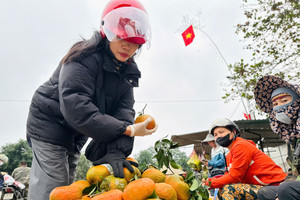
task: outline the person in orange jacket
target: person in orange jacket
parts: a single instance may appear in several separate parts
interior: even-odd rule
[[[244,138],[239,137],[240,132],[238,126],[233,122],[226,118],[222,118],[214,121],[210,126],[209,133],[213,135],[215,140],[220,146],[226,147],[230,150],[226,157],[226,162],[227,170],[223,176],[218,178],[210,178],[203,183],[210,186],[211,189],[216,188],[221,188],[218,195],[220,199],[257,199],[257,192],[261,187],[269,185],[279,185],[284,180],[286,176],[281,167],[276,164],[270,157],[258,149],[253,141],[242,139]]]

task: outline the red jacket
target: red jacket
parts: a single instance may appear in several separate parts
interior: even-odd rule
[[[218,178],[214,178],[208,179],[211,183],[211,188],[221,188],[227,184],[238,183],[242,183],[260,185],[267,185],[283,181],[286,176],[281,167],[275,164],[275,162],[267,155],[258,149],[253,141],[242,139],[244,138],[237,137],[234,141],[229,153],[228,153],[226,157],[227,165],[229,172],[227,172],[222,176]]]

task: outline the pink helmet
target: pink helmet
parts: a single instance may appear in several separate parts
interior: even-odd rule
[[[150,41],[151,35],[151,30],[148,15],[143,5],[137,0],[110,0],[106,6],[102,14],[101,21],[101,28],[100,32],[104,38],[106,36],[109,41],[114,41],[122,39],[134,43],[139,44],[143,44]]]

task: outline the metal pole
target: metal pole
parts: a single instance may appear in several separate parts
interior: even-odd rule
[[[209,35],[200,28],[199,27],[195,27],[196,29],[200,31],[207,36],[207,37],[212,43],[215,47],[223,60],[225,63],[232,77],[233,77],[233,74],[229,67],[228,63],[227,62],[219,49],[215,43]],[[248,110],[247,110],[241,94],[240,91],[240,90],[237,84],[236,85],[236,81],[234,79],[234,83],[237,88],[239,96],[240,96],[245,112],[248,116],[249,113]]]
[[[285,164],[285,160],[284,162],[283,158],[280,147],[276,139],[276,144],[278,148],[280,154],[281,160],[283,164],[285,170],[287,173],[286,165]]]

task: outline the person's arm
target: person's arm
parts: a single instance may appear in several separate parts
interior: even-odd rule
[[[123,122],[110,115],[100,113],[98,107],[92,103],[92,99],[95,89],[95,84],[97,72],[96,69],[91,69],[87,67],[75,62],[71,62],[62,66],[59,79],[59,93],[60,109],[66,121],[74,128],[83,134],[90,137],[100,141],[106,142],[111,141],[117,138],[126,132],[127,125]]]
[[[128,125],[124,133],[123,134],[127,136],[131,136],[131,127],[129,126]]]
[[[133,95],[133,88],[130,88],[122,97],[119,101],[117,106],[114,111],[113,116],[128,125],[126,130],[123,135],[110,142],[105,145],[106,147],[104,156],[97,158],[97,160],[93,162],[93,165],[97,165],[105,163],[109,163],[113,170],[114,176],[124,178],[123,168],[126,167],[131,172],[135,171],[134,170],[130,162],[125,159],[132,153],[133,147],[134,138],[129,136],[131,136],[131,127],[129,125],[134,123],[134,117],[135,113],[133,109],[133,102],[134,104]],[[103,155],[103,152],[100,153]]]
[[[110,115],[117,119],[123,122],[128,126],[134,123],[135,111],[133,108],[134,106],[135,101],[134,98],[133,87],[131,87],[121,96],[116,105],[113,109],[113,113]]]
[[[132,137],[128,137],[131,133],[131,129],[130,125],[134,123],[134,120],[135,112],[133,108],[134,100],[133,92],[133,88],[129,88],[122,96],[119,100],[116,106],[112,115],[115,118],[123,122],[127,125],[127,133],[125,130],[124,134],[117,138],[105,144],[106,148],[105,152],[108,153],[117,153],[124,154],[125,159],[126,158],[131,154],[133,147],[134,138]],[[100,156],[97,160],[101,158]]]
[[[238,144],[235,148],[231,150],[232,158],[231,166],[228,173],[219,178],[212,178],[208,180],[211,181],[211,188],[222,188],[224,185],[233,183],[237,183],[241,182],[247,171],[250,165],[250,163],[252,159],[252,151],[247,148],[247,146],[243,144]]]
[[[134,102],[133,88],[129,88],[127,92],[121,97],[116,107],[112,116],[121,121],[125,123],[127,127],[126,128],[123,134],[129,136],[131,135],[131,129],[130,125],[134,123],[135,111],[133,108],[134,104],[135,100]]]
[[[135,112],[133,108],[134,100],[133,92],[133,88],[129,88],[127,92],[123,95],[119,101],[117,106],[112,116],[124,122],[127,126],[125,131],[124,134],[131,137],[138,136],[143,136],[150,135],[156,131],[157,129],[157,124],[156,122],[156,127],[150,130],[146,128],[149,123],[150,123],[151,119],[149,118],[143,122],[142,123],[134,124],[134,118]]]
[[[15,177],[16,170],[14,169],[11,175],[14,179]]]

